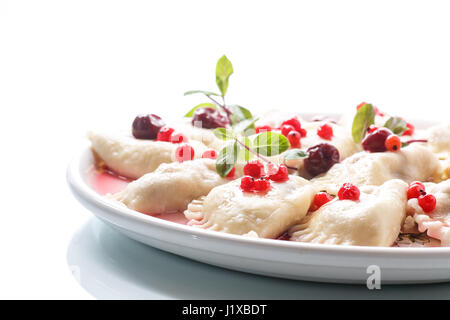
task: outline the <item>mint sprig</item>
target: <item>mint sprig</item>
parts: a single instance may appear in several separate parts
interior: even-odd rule
[[[366,104],[359,108],[354,118],[352,126],[352,134],[353,140],[357,143],[361,143],[365,136],[368,128],[374,123],[375,119],[375,112],[373,106],[370,104]]]
[[[384,127],[385,127],[389,129],[395,134],[401,136],[407,129],[408,131],[407,123],[406,121],[399,117],[391,117],[385,122]]]

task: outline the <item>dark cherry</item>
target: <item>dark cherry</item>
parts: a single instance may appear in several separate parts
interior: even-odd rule
[[[307,172],[313,177],[328,171],[334,164],[339,162],[340,157],[338,149],[332,145],[327,143],[322,143],[306,149],[309,155],[304,161],[304,166]]]
[[[370,133],[363,139],[362,144],[363,149],[370,152],[385,152],[386,150],[385,142],[388,137],[388,136],[392,135],[392,133],[389,129],[385,128],[380,128]]]
[[[142,115],[137,116],[133,122],[132,127],[132,133],[135,138],[140,139],[156,139],[159,131],[164,125],[165,127],[165,123],[159,116],[152,114]]]
[[[192,125],[198,127],[209,129],[213,129],[221,127],[226,127],[229,123],[227,116],[220,113],[217,109],[209,108],[199,108],[195,110],[192,120]]]

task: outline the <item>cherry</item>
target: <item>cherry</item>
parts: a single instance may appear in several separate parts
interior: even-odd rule
[[[281,128],[281,134],[287,137],[287,136],[291,131],[295,130],[293,126],[289,125],[283,125]]]
[[[425,186],[422,183],[418,182],[413,182],[415,183],[410,184],[407,190],[407,199],[417,198],[422,195],[424,195],[426,194],[425,190]]]
[[[403,135],[407,135],[410,136],[414,134],[415,129],[414,125],[410,124],[412,123],[407,123],[406,125],[408,129],[403,133]]]
[[[204,158],[217,159],[217,151],[212,149],[206,151],[202,154],[202,158]]]
[[[253,178],[249,176],[245,176],[243,177],[242,177],[240,186],[243,191],[251,192],[254,188],[255,182]]]
[[[328,124],[324,124],[318,128],[317,131],[317,135],[323,139],[327,140],[331,140],[333,136],[333,128]]]
[[[174,131],[174,129],[170,127],[165,126],[160,129],[157,135],[157,140],[160,141],[170,142],[172,134]]]
[[[178,143],[187,142],[188,140],[188,139],[184,134],[180,133],[174,133],[176,134],[172,134],[170,138],[170,142],[174,143]]]
[[[300,148],[301,146],[301,141],[300,143],[301,135],[298,131],[293,130],[289,132],[287,136],[288,139],[291,147],[294,148]]]
[[[297,117],[293,117],[287,120],[282,122],[281,126],[285,125],[289,125],[293,127],[296,131],[300,131],[301,127],[301,125]]]
[[[193,147],[187,144],[185,144],[183,145],[178,147],[175,151],[175,155],[178,162],[182,162],[195,159],[194,158],[195,152]]]
[[[334,164],[339,162],[340,157],[339,152],[336,147],[330,144],[326,143],[322,143],[311,147],[307,149],[308,157],[304,161],[304,166],[307,172],[313,177],[328,171]]]
[[[359,200],[360,196],[360,192],[358,188],[352,184],[350,183],[344,183],[343,185],[338,192],[338,196],[340,200],[350,200],[355,201]]]
[[[392,133],[389,129],[385,128],[379,128],[366,136],[363,140],[362,142],[362,146],[364,150],[372,152],[382,152],[386,151],[386,149],[385,142],[388,136],[392,135]]]
[[[214,129],[220,127],[226,127],[229,123],[229,119],[218,110],[211,108],[199,108],[195,110],[192,120],[192,125],[208,129]]]
[[[158,116],[154,114],[150,114],[146,115],[140,115],[135,118],[132,125],[132,133],[135,138],[140,139],[149,139],[153,140],[157,138],[157,135],[161,128],[165,126],[164,121]]]
[[[262,126],[257,126],[255,129],[255,130],[257,134],[263,132],[269,132],[273,129],[270,126],[266,125]]]
[[[267,177],[261,177],[260,179],[254,180],[254,190],[257,191],[262,192],[260,191],[265,191],[269,189],[271,185],[270,180],[267,179]]]
[[[289,173],[287,168],[284,164],[280,164],[276,170],[277,171],[273,170],[276,168],[273,168],[270,170],[269,179],[273,181],[280,182],[287,181],[289,178]]]
[[[234,179],[235,175],[236,168],[234,167],[233,167],[230,172],[226,175],[226,178],[230,179]]]
[[[392,135],[388,136],[385,142],[385,146],[387,151],[393,151],[393,152],[397,151],[401,149],[402,145],[400,138],[396,135]]]
[[[436,199],[434,195],[430,194],[425,194],[427,195],[422,195],[418,197],[418,203],[422,209],[425,213],[429,213],[433,211],[436,207]]]
[[[310,211],[315,211],[319,209],[319,208],[333,199],[333,197],[326,192],[318,192],[314,197],[312,205],[310,209]]]
[[[255,178],[259,178],[265,174],[265,170],[264,166],[260,161],[256,160],[251,160],[253,161],[249,161],[244,167],[243,172],[244,170],[244,175],[247,175]]]

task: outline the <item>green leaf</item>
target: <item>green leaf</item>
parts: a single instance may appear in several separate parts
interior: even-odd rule
[[[246,119],[232,126],[233,127],[233,131],[244,136],[249,136],[255,134],[255,122],[259,119]]]
[[[213,130],[214,135],[218,138],[224,140],[230,140],[235,138],[234,134],[232,131],[225,128],[217,128]]]
[[[244,148],[242,148],[240,153],[239,154],[238,158],[239,160],[248,161],[253,159],[254,155],[253,153],[248,150]],[[244,144],[248,147],[251,148],[253,148],[252,142],[251,142],[250,138],[246,137],[243,137],[241,141]]]
[[[360,143],[363,140],[370,125],[374,124],[375,116],[374,107],[370,104],[365,104],[358,110],[354,118],[352,128],[352,135],[353,139],[356,143]]]
[[[228,106],[228,108],[232,113],[231,118],[232,124],[236,124],[244,120],[251,119],[253,118],[252,113],[247,109],[241,106],[237,105],[232,105]]]
[[[216,162],[216,170],[220,176],[225,177],[234,167],[238,157],[240,149],[237,142],[229,143],[221,149],[218,155]]]
[[[199,93],[209,96],[207,95],[212,96],[210,95],[215,96],[219,96],[221,95],[213,92],[200,90],[190,90],[192,91],[188,91],[184,93],[185,97],[186,95],[199,94]]]
[[[225,55],[223,55],[219,60],[217,63],[216,68],[216,83],[218,87],[222,94],[222,98],[226,94],[228,86],[228,80],[231,74],[233,74],[233,68],[231,63]]]
[[[254,143],[257,153],[267,156],[277,155],[287,150],[290,146],[289,142],[287,138],[281,134],[273,132],[263,132],[256,136]]]
[[[389,129],[395,134],[400,136],[401,135],[408,129],[407,124],[407,122],[401,118],[397,117],[392,117],[388,119],[384,125],[384,127],[388,128]]]
[[[300,149],[290,149],[283,154],[284,159],[288,160],[295,159],[299,159],[306,158],[310,155],[307,152]]]
[[[199,108],[211,108],[216,109],[216,105],[211,103],[201,103],[190,110],[184,117],[192,117],[196,109],[197,110]]]

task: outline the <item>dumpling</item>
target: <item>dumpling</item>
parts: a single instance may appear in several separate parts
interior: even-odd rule
[[[191,122],[191,118],[187,118],[180,122],[173,125],[173,127],[178,131],[181,132],[187,136],[189,140],[194,140],[202,143],[209,148],[214,149],[218,151],[225,145],[225,141],[220,139],[215,136],[212,129],[206,129],[199,127],[192,126]]]
[[[93,149],[111,170],[123,176],[134,179],[138,178],[157,169],[160,164],[165,163],[175,162],[175,151],[180,144],[176,144],[165,142],[146,140],[140,140],[129,136],[114,134],[109,134],[90,132],[89,137]],[[203,152],[208,148],[200,142],[190,139],[189,144],[195,149],[195,158],[200,158]]]
[[[438,170],[439,166],[436,156],[426,147],[416,144],[412,144],[396,152],[381,152],[377,153],[361,152],[357,153],[332,167],[328,172],[321,176],[310,180],[322,189],[332,194],[336,194],[343,183],[349,182],[357,186],[370,185],[380,185],[389,180],[394,179],[400,179],[409,183],[416,180],[423,181],[427,180]]]
[[[436,207],[431,213],[425,213],[419,205],[418,200],[414,198],[408,200],[407,209],[407,214],[412,216],[417,224],[420,232],[426,232],[430,237],[441,240],[441,246],[450,246],[450,180],[447,180],[438,184],[430,183],[424,183],[427,193],[432,194],[436,197]]]
[[[255,236],[263,238],[276,238],[290,227],[300,221],[306,215],[316,190],[307,180],[299,177],[291,176],[288,181],[280,183],[272,183],[272,187],[267,193],[259,194],[243,192],[240,187],[240,180],[236,180],[215,188],[203,199],[191,202],[184,214],[192,226],[233,234]]]
[[[330,244],[365,246],[389,246],[393,244],[399,234],[402,223],[405,217],[407,184],[399,179],[387,181],[383,186],[368,186],[360,188],[360,201],[342,200],[334,199],[306,217],[299,225],[293,227],[289,232],[290,240],[297,241]]]
[[[147,174],[132,182],[122,191],[113,195],[112,198],[122,203],[129,208],[140,212],[149,214],[179,211],[183,212],[191,201],[207,194],[215,187],[230,181],[226,178],[223,178],[218,175],[215,168],[215,160],[209,159],[195,159],[197,160],[187,161],[180,163],[176,162],[168,164],[162,164],[153,172]]]
[[[428,141],[427,144],[436,155],[439,160],[440,166],[439,174],[435,177],[437,182],[448,179],[450,178],[450,124],[442,124],[440,125],[434,126],[428,129],[424,134]]]

